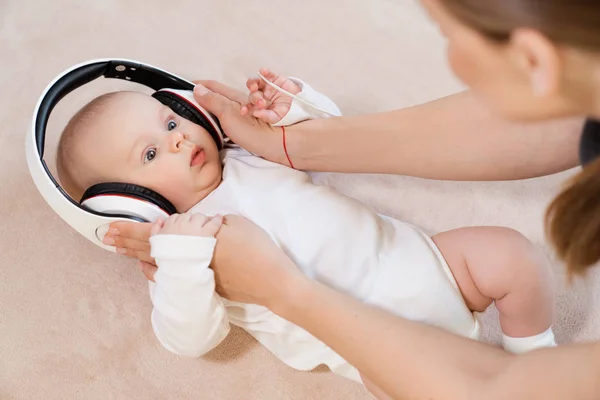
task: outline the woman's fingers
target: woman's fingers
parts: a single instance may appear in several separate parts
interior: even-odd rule
[[[152,223],[144,223],[132,222],[121,221],[117,222],[114,222],[110,224],[111,231],[109,231],[109,235],[116,236],[143,241],[148,241],[149,239],[152,226]]]
[[[149,281],[155,282],[154,277],[155,274],[157,270],[156,266],[143,261],[138,262],[138,266],[145,276]]]
[[[103,238],[103,243],[110,246],[114,246],[119,254],[121,254],[154,264],[154,260],[150,256],[150,246],[149,239],[153,225],[152,223],[143,223],[120,221],[111,224],[109,233]]]
[[[134,250],[145,251],[149,252],[150,246],[149,241],[127,238],[129,237],[106,235],[103,241],[104,244],[118,248],[124,248]]]
[[[118,248],[117,251],[120,254],[143,261],[144,261],[150,264],[155,265],[155,261],[150,255],[150,251],[138,250],[133,249],[129,248]]]
[[[204,86],[211,91],[219,94],[225,97],[230,100],[238,103],[243,104],[247,101],[247,95],[240,91],[229,87],[219,82],[211,80],[197,80],[192,83],[199,84]]]

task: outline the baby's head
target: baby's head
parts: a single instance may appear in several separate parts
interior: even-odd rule
[[[211,136],[204,128],[181,117],[151,96],[137,92],[113,92],[98,97],[81,109],[68,123],[60,139],[57,154],[57,171],[62,186],[70,196],[79,201],[85,190],[95,184],[106,182],[124,182],[146,187],[160,194],[171,202],[179,212],[185,212],[215,189],[221,182],[222,166],[217,146]]]

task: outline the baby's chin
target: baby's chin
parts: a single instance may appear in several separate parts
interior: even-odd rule
[[[203,200],[213,192],[219,185],[221,181],[220,177],[216,184],[211,185],[199,191],[195,191],[191,193],[187,193],[187,195],[180,193],[179,194],[177,201],[173,203],[174,207],[176,208],[178,213],[184,213],[190,210],[197,204]]]
[[[189,211],[190,210],[197,204],[205,198],[208,196],[206,195],[199,195],[197,192],[196,194],[190,195],[189,198],[184,201],[181,201],[176,204],[173,204],[175,207],[178,213],[184,213]]]
[[[176,209],[178,213],[183,213],[188,211],[218,188],[222,181],[222,168],[220,160],[213,160],[204,166],[195,179],[193,186],[187,186],[183,191],[180,185],[174,186],[169,184],[169,189],[160,193],[171,202]]]

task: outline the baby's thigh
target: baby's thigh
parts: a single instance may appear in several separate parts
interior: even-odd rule
[[[445,258],[455,278],[467,305],[472,311],[484,311],[494,299],[499,299],[511,291],[515,284],[524,283],[530,283],[544,273],[542,269],[547,268],[543,254],[530,241],[517,231],[502,227],[466,227],[437,234],[432,238]]]

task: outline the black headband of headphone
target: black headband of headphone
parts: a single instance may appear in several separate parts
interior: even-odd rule
[[[59,101],[72,91],[102,76],[109,78],[116,78],[142,84],[156,90],[167,88],[193,90],[193,84],[158,69],[132,62],[121,60],[111,60],[82,66],[61,77],[46,94],[40,105],[35,128],[37,146],[39,153],[43,158],[45,133],[50,114]]]

